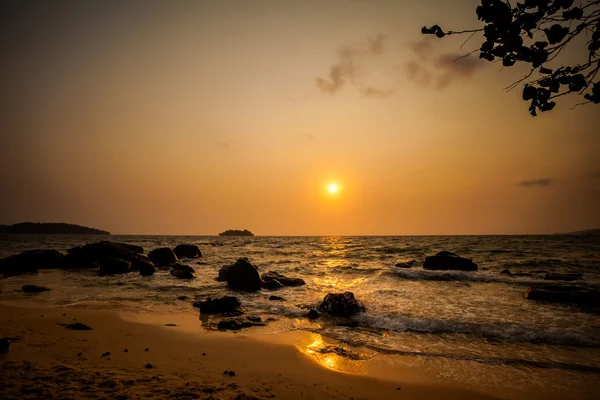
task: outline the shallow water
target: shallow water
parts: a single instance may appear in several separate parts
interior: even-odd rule
[[[277,318],[276,322],[257,330],[267,333],[299,329],[314,332],[347,344],[356,345],[377,353],[418,355],[432,359],[468,360],[487,365],[510,365],[531,368],[548,368],[596,373],[600,371],[600,313],[595,310],[526,300],[523,296],[528,286],[545,283],[542,272],[530,277],[510,277],[499,272],[507,268],[514,272],[550,271],[583,273],[583,280],[574,283],[595,288],[600,288],[600,238],[571,236],[319,237],[254,237],[246,238],[159,236],[111,236],[107,239],[143,246],[146,253],[155,248],[186,243],[198,244],[203,254],[203,258],[181,260],[196,269],[197,277],[194,281],[177,280],[165,269],[148,278],[134,274],[99,277],[92,271],[45,270],[39,274],[13,277],[0,281],[0,301],[24,297],[20,290],[22,284],[36,283],[51,287],[53,291],[32,296],[27,299],[65,307],[104,309],[150,313],[199,313],[192,306],[193,299],[231,294],[225,283],[214,280],[220,267],[246,256],[263,272],[272,271],[305,279],[307,286],[248,294],[237,294],[249,314]],[[361,325],[354,329],[335,326],[335,321],[326,317],[313,322],[301,317],[328,293],[351,291],[366,304],[367,311],[356,318]],[[68,248],[108,238],[95,236],[0,236],[0,258],[34,248],[52,248],[65,252]],[[428,271],[421,269],[424,257],[444,249],[472,259],[480,266],[477,272],[445,271]],[[395,262],[417,260],[412,269],[397,269]],[[284,297],[284,302],[272,302],[267,299],[272,294]],[[211,317],[207,320],[209,327],[217,321]]]

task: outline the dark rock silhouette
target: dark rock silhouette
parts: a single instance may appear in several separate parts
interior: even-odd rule
[[[402,268],[411,268],[414,262],[415,264],[416,260],[410,260],[412,261],[404,262],[400,262],[394,265],[397,267]]]
[[[353,292],[347,292],[343,293],[330,293],[326,295],[322,303],[319,305],[318,310],[333,316],[349,317],[358,313],[366,311],[365,306],[358,300],[354,296]]]
[[[450,270],[473,271],[477,271],[477,265],[470,259],[464,258],[450,252],[442,251],[433,256],[426,257],[423,267],[424,269],[433,270]]]
[[[202,314],[214,314],[219,313],[223,314],[236,315],[242,314],[244,312],[241,306],[241,302],[237,297],[231,296],[225,296],[220,298],[214,299],[209,298],[203,301],[198,301],[193,304],[194,307],[199,308]]]
[[[596,305],[600,304],[600,292],[580,286],[547,286],[533,287],[528,289],[525,295],[526,298],[530,300],[534,300],[561,303],[572,303],[580,305]]]
[[[60,223],[34,223],[27,222],[23,223],[19,223],[11,225],[0,225],[0,234],[79,234],[110,235],[109,232],[101,230],[72,224]]]
[[[75,323],[66,325],[65,327],[66,329],[77,330],[92,330],[92,328],[82,323],[77,322]]]
[[[284,287],[284,285],[277,280],[273,279],[272,280],[264,281],[261,282],[261,285],[263,289],[272,290],[280,289]]]
[[[229,269],[234,265],[232,264],[230,265],[225,265],[221,267],[219,271],[218,276],[216,279],[218,281],[227,281],[227,276]]]
[[[198,246],[191,244],[179,244],[173,250],[178,259],[187,258],[195,258],[202,257],[201,251],[199,250]]]
[[[195,278],[195,271],[193,267],[181,264],[174,264],[170,272],[170,275],[180,279],[191,279]]]
[[[286,300],[282,297],[278,296],[275,296],[273,295],[269,297],[269,300],[272,301],[282,301]]]
[[[148,256],[156,266],[168,266],[175,263],[178,259],[174,252],[170,248],[164,247],[166,248],[158,248],[151,251]]]
[[[37,285],[23,285],[22,287],[22,291],[26,293],[38,293],[52,290],[49,288]]]
[[[563,273],[547,272],[544,278],[546,280],[553,280],[572,281],[579,280],[583,278],[583,274],[581,273]]]
[[[265,326],[265,324],[260,322],[254,322],[247,319],[238,318],[236,319],[227,319],[223,320],[218,323],[218,330],[240,330],[246,328],[258,326]]]
[[[138,257],[143,252],[143,248],[139,246],[121,243],[106,241],[99,242],[69,249],[68,253],[65,257],[65,266],[71,268],[94,268],[97,263],[109,259],[118,259],[130,261]]]
[[[316,310],[312,309],[304,316],[312,320],[317,319],[321,316],[320,315]]]
[[[220,235],[218,236],[254,236],[254,234],[248,230],[227,230],[218,234]]]
[[[341,322],[336,324],[336,326],[354,328],[359,326],[359,322],[357,321],[344,321],[346,322]]]
[[[29,250],[19,254],[0,259],[0,274],[12,275],[16,274],[37,272],[40,269],[46,269],[59,268],[63,266],[65,261],[65,256],[61,253],[55,250]]]
[[[261,280],[257,268],[245,258],[239,258],[237,262],[228,268],[226,275],[227,282],[229,287],[235,290],[247,291],[250,292],[261,290]]]
[[[8,339],[4,338],[0,338],[0,354],[4,354],[8,352],[10,349],[10,343]]]
[[[107,259],[99,262],[98,275],[102,276],[107,275],[124,274],[130,272],[131,262],[119,259]]]
[[[305,285],[305,280],[298,278],[293,278],[287,277],[283,275],[273,271],[268,271],[270,272],[263,273],[261,277],[263,281],[267,282],[275,280],[279,282],[284,286],[300,286]]]
[[[135,257],[131,259],[131,271],[139,271],[140,275],[145,276],[150,276],[155,273],[156,269],[154,264],[148,257],[140,255],[139,257]]]

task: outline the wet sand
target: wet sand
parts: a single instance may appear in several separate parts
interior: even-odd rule
[[[197,319],[183,315],[154,316],[59,308],[33,307],[25,303],[10,303],[0,304],[0,337],[11,337],[9,353],[0,355],[0,399],[43,398],[72,399],[88,398],[141,399],[266,399],[270,398],[303,399],[490,399],[495,397],[431,382],[416,369],[395,366],[392,371],[375,362],[351,361],[329,354],[316,357],[310,349],[319,336],[304,332],[260,337],[245,333],[209,332],[200,328]],[[69,330],[64,325],[76,322],[84,323],[94,329],[87,331]],[[232,370],[235,375],[223,374]]]

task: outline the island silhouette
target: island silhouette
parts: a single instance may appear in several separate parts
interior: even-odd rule
[[[220,235],[218,236],[254,236],[254,234],[248,230],[227,230],[218,234]]]

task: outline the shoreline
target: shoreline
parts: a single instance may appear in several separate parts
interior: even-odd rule
[[[250,333],[211,332],[194,328],[192,316],[175,314],[167,316],[85,310],[50,307],[34,308],[23,302],[1,302],[0,307],[0,337],[19,338],[11,341],[10,352],[0,356],[2,370],[0,398],[100,398],[113,396],[117,398],[234,398],[242,394],[259,398],[360,398],[369,399],[410,398],[491,399],[495,397],[429,381],[417,369],[396,367],[385,379],[371,375],[383,366],[376,361],[367,369],[365,360],[344,360],[335,354],[324,354],[320,362],[309,352],[298,349],[315,341],[320,335],[303,332],[272,335],[268,338]],[[74,331],[57,324],[68,324],[78,321],[92,327],[92,331]],[[226,370],[235,372],[235,376],[223,375]],[[166,323],[176,324],[167,328]]]

